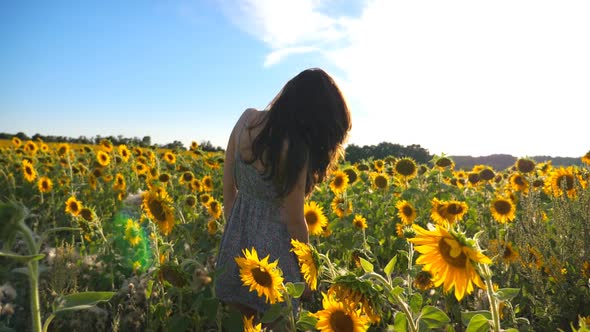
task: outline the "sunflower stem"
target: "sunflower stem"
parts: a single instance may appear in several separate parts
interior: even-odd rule
[[[400,295],[393,293],[394,289],[388,281],[381,275],[374,272],[368,272],[360,278],[363,279],[367,279],[372,278],[378,281],[387,288],[388,292],[392,295],[396,303],[395,304],[399,305],[404,313],[406,314],[406,318],[409,324],[410,330],[412,332],[418,332],[418,327],[413,317],[412,312],[407,304]]]
[[[492,322],[493,326],[492,327],[494,332],[500,332],[499,307],[499,305],[493,291],[493,285],[491,277],[492,277],[492,273],[488,265],[484,264],[479,264],[479,266],[485,281],[487,295],[490,306],[490,310],[492,318]]]

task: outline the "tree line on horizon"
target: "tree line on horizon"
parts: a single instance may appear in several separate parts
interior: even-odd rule
[[[109,140],[114,146],[123,144],[133,146],[162,148],[175,150],[176,149],[186,150],[186,148],[182,142],[175,140],[171,143],[163,144],[152,144],[151,137],[149,136],[137,137],[129,138],[122,135],[112,136],[104,136],[98,135],[90,137],[82,136],[75,138],[65,136],[43,135],[37,133],[29,138],[25,133],[19,132],[15,134],[0,133],[0,139],[10,139],[13,137],[18,137],[21,141],[32,140],[41,140],[45,142],[59,143],[64,142],[78,144],[98,144],[104,139]],[[223,151],[222,147],[215,147],[209,140],[205,140],[198,143],[202,151]]]
[[[350,143],[345,150],[345,159],[352,164],[369,159],[383,159],[390,156],[397,158],[409,157],[419,164],[428,164],[435,156],[426,149],[417,144],[405,146],[396,143],[382,142],[376,145],[368,145],[360,146]],[[63,136],[46,135],[36,134],[30,137],[21,132],[14,134],[0,133],[0,139],[10,139],[15,136],[23,141],[30,140],[41,140],[45,142],[88,144],[99,144],[102,140],[107,139],[114,145],[125,144],[135,146],[186,150],[184,144],[178,140],[165,144],[152,144],[150,136],[128,138],[122,135],[112,136],[104,136],[98,135],[90,137],[82,136],[75,138]],[[518,158],[507,154],[492,154],[494,155],[476,157],[468,156],[446,156],[454,160],[456,169],[463,169],[467,170],[482,164],[490,166],[497,170],[503,170],[513,166]],[[544,162],[551,159],[553,166],[560,166],[581,165],[581,159],[566,157],[535,156],[529,158],[537,162]],[[199,146],[202,151],[221,152],[225,150],[218,146],[214,146],[208,139],[200,142]]]

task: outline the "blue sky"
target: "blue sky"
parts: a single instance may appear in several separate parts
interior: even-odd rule
[[[307,67],[322,67],[333,75],[347,97],[352,111],[353,129],[347,142],[359,145],[384,143],[419,144],[434,154],[473,155],[508,153],[517,156],[549,155],[578,157],[590,150],[587,121],[583,121],[590,106],[590,1],[499,0],[492,2],[477,1],[303,0],[290,1],[262,0],[44,1],[0,1],[0,132],[72,136],[151,136],[154,143],[185,142],[209,140],[215,145],[224,147],[235,120],[246,107],[264,108],[288,79]]]

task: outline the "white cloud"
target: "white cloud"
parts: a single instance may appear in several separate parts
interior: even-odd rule
[[[352,107],[353,125],[350,142],[357,144],[376,144],[383,141],[405,144],[419,144],[435,153],[483,155],[493,153],[508,153],[520,156],[546,154],[550,155],[579,156],[589,149],[586,136],[587,124],[580,117],[590,109],[590,42],[590,1],[561,2],[530,0],[467,1],[401,1],[377,0],[366,2],[362,11],[354,18],[323,15],[321,1],[265,1],[246,0],[237,2],[241,17],[236,24],[264,41],[272,50],[266,60],[267,65],[276,64],[295,50],[318,50],[344,74],[337,78]]]
[[[269,67],[278,63],[288,56],[313,52],[320,50],[316,47],[289,47],[285,48],[281,48],[277,50],[272,51],[271,53],[266,56],[264,64],[265,67]]]

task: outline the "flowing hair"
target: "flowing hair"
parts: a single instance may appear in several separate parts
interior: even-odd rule
[[[332,78],[323,70],[314,68],[305,70],[290,80],[268,106],[267,116],[252,126],[263,125],[261,131],[254,139],[252,145],[252,158],[249,163],[260,160],[264,168],[264,177],[272,180],[280,197],[288,195],[296,184],[299,175],[307,162],[307,170],[305,188],[305,195],[309,196],[316,185],[325,179],[327,171],[332,168],[343,154],[342,144],[345,140],[351,127],[350,113],[346,102],[340,90]]]

